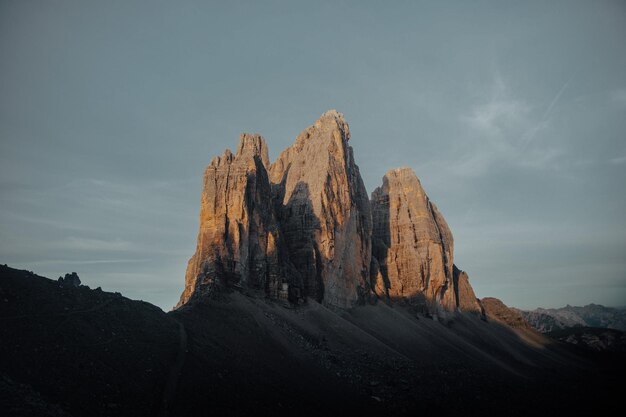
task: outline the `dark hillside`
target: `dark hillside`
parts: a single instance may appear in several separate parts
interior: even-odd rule
[[[404,306],[381,303],[344,310],[327,308],[313,301],[298,306],[267,299],[261,294],[250,291],[224,291],[167,314],[147,303],[84,287],[60,288],[58,282],[4,266],[0,268],[0,403],[8,416],[131,416],[358,415],[487,415],[586,415],[618,401],[617,391],[624,372],[624,355],[615,353],[610,356],[579,352],[526,328],[512,328],[500,322],[482,319],[477,314],[457,314],[439,320],[418,314]]]

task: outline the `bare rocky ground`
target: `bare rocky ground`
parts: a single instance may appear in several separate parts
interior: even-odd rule
[[[441,319],[423,317],[402,306],[364,305],[347,310],[329,309],[313,301],[296,307],[282,302],[267,300],[262,294],[238,291],[219,293],[212,298],[167,314],[147,303],[88,288],[60,288],[57,282],[27,272],[0,266],[0,406],[6,416],[127,416],[160,415],[164,416],[399,415],[587,415],[619,403],[625,360],[624,353],[578,351],[526,328],[514,328],[470,314],[457,314]]]

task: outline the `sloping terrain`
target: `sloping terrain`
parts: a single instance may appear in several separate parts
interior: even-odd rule
[[[86,287],[60,289],[57,282],[23,271],[0,266],[0,405],[12,416],[154,415],[187,416],[214,415],[234,416],[253,415],[417,415],[427,413],[442,415],[525,415],[584,414],[616,401],[624,366],[623,355],[605,356],[580,354],[529,329],[512,327],[474,314],[457,314],[438,320],[417,314],[407,305],[361,305],[349,310],[333,309],[313,301],[297,306],[266,298],[261,291],[223,291],[167,314],[152,305]]]
[[[8,415],[37,415],[31,407],[43,410],[50,409],[53,416],[57,409],[74,416],[123,415],[153,415],[160,412],[165,379],[177,352],[178,328],[176,322],[158,308],[145,302],[129,300],[120,295],[86,288],[60,288],[58,282],[0,265],[0,369],[3,391],[9,390],[23,396],[23,401],[15,401]],[[41,404],[36,405],[36,397]]]
[[[585,359],[529,329],[514,329],[496,322],[487,322],[474,315],[460,314],[445,323],[414,314],[408,308],[383,304],[360,306],[347,311],[332,310],[314,301],[295,309],[254,296],[234,292],[220,298],[189,306],[173,314],[184,324],[193,342],[187,360],[179,399],[174,408],[180,416],[194,414],[199,409],[216,407],[221,415],[245,415],[258,412],[263,415],[317,415],[321,412],[346,412],[350,415],[368,415],[372,414],[409,415],[424,413],[475,415],[494,413],[510,415],[548,415],[568,410],[573,416],[584,410],[592,411],[601,402],[610,400],[619,371],[605,375],[589,357]],[[602,383],[590,390],[585,381],[591,378]],[[574,405],[569,398],[585,398]],[[193,388],[200,386],[206,389],[198,391]],[[205,372],[210,367],[218,372]]]
[[[614,329],[587,327],[572,327],[570,328],[560,329],[547,333],[550,337],[556,340],[576,346],[580,348],[600,352],[604,351],[615,352],[626,352],[626,332]]]

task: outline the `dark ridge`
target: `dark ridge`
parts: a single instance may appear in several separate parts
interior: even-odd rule
[[[444,321],[434,320],[399,305],[366,305],[347,310],[330,309],[314,302],[295,307],[245,289],[226,292],[220,297],[189,304],[169,314],[147,303],[84,286],[61,288],[58,282],[4,266],[0,268],[0,408],[9,416],[144,416],[267,415],[278,416],[339,415],[507,415],[512,416],[587,415],[620,402],[619,389],[624,369],[624,355],[616,353],[611,356],[582,352],[552,341],[529,329],[515,329],[495,321],[459,313]]]

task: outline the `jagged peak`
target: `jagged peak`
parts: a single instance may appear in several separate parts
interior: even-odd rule
[[[345,122],[345,119],[343,114],[334,109],[330,109],[322,114],[319,119],[328,118],[334,118]]]
[[[212,159],[209,165],[209,167],[211,167],[216,168],[225,164],[230,164],[234,158],[234,157],[230,149],[226,148],[221,156],[217,156]]]
[[[390,180],[398,181],[406,185],[413,184],[418,187],[417,190],[424,194],[423,186],[422,188],[421,182],[415,173],[413,169],[407,166],[403,166],[391,169],[387,171],[383,178],[383,184],[382,188],[388,187]],[[381,187],[377,187],[371,195],[377,194],[382,191]]]
[[[332,109],[322,114],[318,120],[316,121],[314,126],[319,129],[329,125],[329,124],[333,125],[337,127],[341,130],[346,141],[350,140],[350,135],[349,126],[345,119],[344,115],[336,110]]]
[[[268,147],[263,137],[259,134],[241,133],[239,143],[235,154],[234,155],[230,149],[225,149],[222,155],[214,157],[208,167],[215,168],[232,163],[235,159],[242,158],[253,158],[257,155],[266,169],[268,171],[270,163],[269,165]]]
[[[270,162],[269,164],[268,148],[265,140],[262,135],[255,133],[254,134],[248,133],[241,133],[240,139],[236,154],[236,157],[245,156],[259,156],[266,169],[269,169]]]
[[[405,178],[413,178],[419,182],[419,179],[415,173],[413,169],[407,166],[400,166],[402,167],[395,168],[388,170],[385,176],[389,177],[394,176],[392,177]]]

